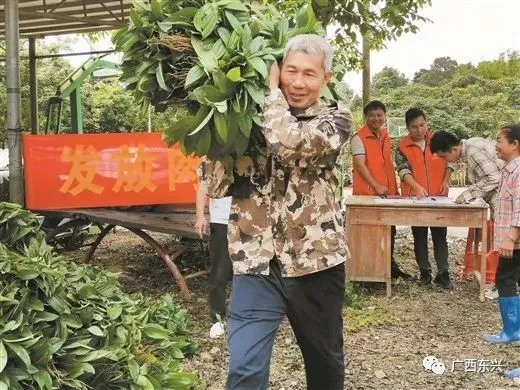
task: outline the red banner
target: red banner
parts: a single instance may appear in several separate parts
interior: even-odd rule
[[[125,133],[123,134],[41,135],[23,135],[23,145],[26,204],[28,208],[38,210],[91,207],[122,206],[153,204],[191,204],[195,202],[195,196],[198,183],[196,172],[200,159],[193,157],[185,157],[177,146],[170,148],[162,141],[160,133]]]

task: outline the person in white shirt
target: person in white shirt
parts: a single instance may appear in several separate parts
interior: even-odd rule
[[[195,228],[202,239],[204,233],[209,231],[209,248],[211,267],[210,266],[208,301],[212,326],[210,329],[210,338],[218,338],[224,334],[223,318],[226,312],[226,286],[228,282],[232,280],[233,271],[228,249],[227,231],[231,205],[231,197],[227,197],[219,199],[209,199],[209,214],[210,218],[209,225],[205,215],[205,207],[207,196],[206,182],[199,176],[199,186],[196,199],[196,219]]]

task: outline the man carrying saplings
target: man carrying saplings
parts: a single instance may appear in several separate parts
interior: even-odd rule
[[[248,152],[234,162],[233,177],[227,174],[223,162],[206,160],[206,175],[208,195],[215,198],[232,195],[232,205],[228,231],[229,248],[234,274],[228,321],[230,362],[227,389],[267,389],[269,384],[269,366],[275,335],[284,317],[288,317],[304,359],[308,390],[339,390],[344,388],[344,368],[342,312],[344,291],[344,263],[348,255],[344,231],[344,223],[339,202],[335,195],[340,169],[341,153],[350,133],[352,116],[345,107],[328,107],[320,98],[320,92],[332,76],[332,47],[318,35],[299,35],[288,41],[281,66],[273,64],[267,81],[269,89],[263,112],[263,145],[258,153]]]

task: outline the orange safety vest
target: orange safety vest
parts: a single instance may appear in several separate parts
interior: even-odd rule
[[[398,148],[400,152],[407,160],[412,172],[413,179],[426,189],[429,195],[433,196],[437,195],[441,195],[441,188],[445,173],[446,168],[446,164],[445,160],[431,153],[429,145],[432,134],[429,131],[425,134],[426,140],[424,153],[419,145],[415,144],[409,135],[403,138],[398,144]],[[401,180],[401,190],[403,196],[414,196],[415,193],[408,184]]]
[[[366,125],[358,130],[357,134],[364,145],[366,160],[366,164],[369,171],[373,178],[381,185],[386,186],[389,190],[388,195],[398,195],[398,191],[390,140],[387,130],[383,128],[380,129],[380,138],[376,137]],[[353,195],[377,195],[376,191],[365,181],[354,166],[353,175]]]

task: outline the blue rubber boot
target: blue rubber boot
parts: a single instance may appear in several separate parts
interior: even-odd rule
[[[514,296],[512,297],[499,297],[498,301],[503,325],[503,329],[500,333],[492,335],[485,335],[485,341],[489,343],[505,343],[520,344],[520,296]]]
[[[505,372],[506,377],[509,379],[519,378],[520,376],[520,368],[518,368],[508,371]]]

